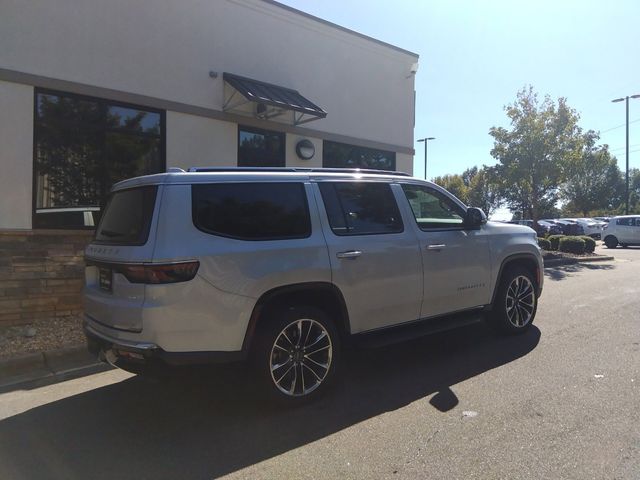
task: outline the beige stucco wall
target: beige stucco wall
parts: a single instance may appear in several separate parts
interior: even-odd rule
[[[413,175],[413,156],[408,154],[396,153],[396,170],[407,173]]]
[[[167,111],[166,116],[166,159],[167,167],[179,167],[184,169],[194,166],[237,166],[237,124],[191,115]]]
[[[353,34],[261,0],[108,0],[2,0],[0,21],[0,68],[154,97],[222,111],[223,99],[223,81],[221,73],[225,71],[296,89],[328,112],[327,118],[306,124],[309,128],[413,149],[414,81],[409,68],[418,59],[410,54]],[[215,79],[209,77],[210,69],[221,74]]]
[[[33,125],[33,87],[0,81],[0,168],[2,172],[0,176],[0,229],[31,229],[32,217]]]

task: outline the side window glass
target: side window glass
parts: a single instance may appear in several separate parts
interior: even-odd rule
[[[407,184],[403,184],[402,188],[409,203],[419,228],[423,230],[449,228],[457,228],[462,226],[464,212],[459,206],[445,195],[431,188],[419,185]]]
[[[192,186],[192,214],[194,226],[207,233],[244,240],[268,240],[305,238],[311,235],[311,226],[305,191],[303,183],[219,183],[215,184],[196,184]]]
[[[635,220],[635,226],[636,226],[640,227],[640,217],[636,217]]]
[[[380,183],[360,182],[321,182],[319,186],[332,231],[337,235],[361,235],[399,233],[403,231],[403,226],[399,210],[389,184]]]

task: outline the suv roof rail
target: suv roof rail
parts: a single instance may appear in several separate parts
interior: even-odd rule
[[[187,172],[287,172],[310,173],[356,173],[379,175],[412,177],[408,173],[396,171],[391,171],[372,169],[348,168],[315,168],[293,167],[190,167]]]

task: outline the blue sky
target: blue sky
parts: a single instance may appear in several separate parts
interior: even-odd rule
[[[499,0],[467,1],[353,0],[279,0],[287,5],[419,54],[420,66],[416,79],[417,96],[415,138],[432,136],[437,138],[428,145],[428,177],[460,172],[471,166],[496,163],[490,155],[492,140],[488,133],[491,126],[509,126],[502,107],[515,99],[517,91],[530,83],[541,96],[548,94],[555,99],[562,96],[581,114],[581,127],[601,131],[601,143],[607,143],[624,170],[625,122],[624,103],[610,103],[613,98],[640,93],[640,2],[629,0],[588,1],[566,0],[507,1]],[[640,168],[640,99],[630,102],[630,127],[630,166]],[[423,177],[423,144],[416,143],[414,175]]]

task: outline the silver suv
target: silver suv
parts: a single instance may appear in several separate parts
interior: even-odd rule
[[[467,206],[437,185],[398,173],[372,171],[313,169],[194,169],[129,179],[114,186],[93,241],[86,249],[85,330],[91,352],[117,366],[137,372],[140,366],[250,360],[268,395],[293,403],[318,395],[330,384],[339,367],[341,344],[386,342],[461,325],[485,317],[504,332],[519,333],[530,328],[543,286],[543,266],[535,232],[528,227],[487,222],[482,210]]]

